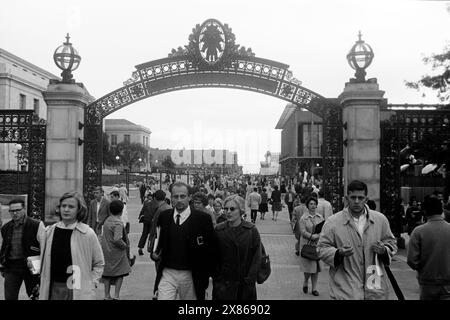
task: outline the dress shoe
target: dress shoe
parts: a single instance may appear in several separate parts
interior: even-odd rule
[[[134,254],[133,256],[130,260],[129,258],[130,267],[132,267],[135,263],[136,257]]]
[[[295,253],[298,257],[299,255],[299,251],[296,251]]]
[[[317,290],[313,290],[312,293],[312,295],[317,296],[319,296],[319,292]]]
[[[138,251],[139,256],[143,256],[144,254],[142,248],[139,248]]]
[[[308,286],[303,286],[303,292],[306,294],[308,291]]]

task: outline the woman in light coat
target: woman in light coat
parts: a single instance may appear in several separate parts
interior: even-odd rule
[[[306,202],[306,206],[308,210],[299,220],[300,234],[300,242],[299,246],[301,251],[304,245],[305,245],[310,241],[311,244],[317,244],[319,237],[319,233],[314,233],[315,226],[322,222],[324,220],[322,216],[316,212],[318,201],[315,197],[309,197]],[[308,293],[308,281],[311,277],[312,289],[311,293],[315,296],[319,296],[319,292],[316,290],[318,278],[318,275],[322,268],[322,263],[317,260],[311,260],[300,256],[300,269],[304,273],[303,292]]]
[[[103,272],[104,262],[102,250],[95,231],[85,224],[81,222],[87,214],[87,208],[82,195],[77,192],[69,192],[60,197],[57,213],[60,217],[61,221],[48,227],[40,242],[42,244],[41,255],[40,300],[94,300],[96,296],[95,289]]]

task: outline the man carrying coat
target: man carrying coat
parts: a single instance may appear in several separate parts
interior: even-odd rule
[[[383,264],[389,265],[392,257],[397,251],[396,241],[390,229],[387,218],[381,213],[369,209],[366,205],[367,199],[367,184],[356,180],[350,183],[347,188],[347,196],[348,206],[326,220],[319,238],[317,250],[321,259],[330,266],[330,298],[340,300],[370,300],[387,299],[389,295],[388,278]]]
[[[175,182],[172,186],[171,199],[174,208],[160,213],[157,222],[159,238],[155,252],[161,252],[161,258],[158,268],[155,286],[158,288],[158,300],[175,300],[178,293],[181,300],[205,300],[205,292],[209,284],[209,278],[214,271],[216,244],[212,220],[209,214],[189,208],[189,186],[182,182]]]

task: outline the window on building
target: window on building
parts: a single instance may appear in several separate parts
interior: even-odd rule
[[[146,138],[144,135],[143,138],[142,144],[145,146],[146,144]]]
[[[130,135],[124,135],[124,142],[126,143],[130,143]]]
[[[146,137],[146,146],[149,146],[149,137]]]
[[[33,105],[34,113],[39,116],[39,115],[40,110],[39,99],[34,99],[33,101]]]
[[[22,94],[20,94],[20,109],[26,109],[26,95]]]
[[[308,157],[321,157],[322,135],[322,124],[312,123],[302,124],[299,126],[301,139],[298,140],[301,141],[301,145],[299,151],[301,150],[301,156]]]
[[[117,145],[117,135],[111,135],[111,146],[113,146]]]

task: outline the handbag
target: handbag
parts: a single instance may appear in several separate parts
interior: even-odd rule
[[[311,241],[313,233],[311,233],[311,235],[309,239],[307,244],[303,245],[303,246],[300,253],[301,257],[311,260],[316,261],[320,260],[320,259],[317,252],[317,247],[314,243],[313,245],[312,241]],[[315,228],[315,226],[313,226],[313,231]]]
[[[263,243],[261,241],[261,247],[262,253],[261,262],[257,272],[257,283],[260,284],[264,283],[267,280],[271,273],[270,259],[268,254],[267,256]]]

